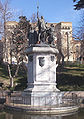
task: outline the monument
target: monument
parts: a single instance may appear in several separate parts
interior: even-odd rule
[[[28,80],[27,88],[18,96],[17,95],[9,98],[9,103],[6,104],[6,108],[13,110],[13,109],[19,111],[23,112],[27,112],[29,114],[61,114],[72,113],[78,111],[78,107],[77,103],[75,98],[75,101],[73,97],[67,98],[66,94],[63,93],[65,92],[60,92],[58,88],[57,89],[56,78],[56,69],[58,65],[57,63],[56,65],[56,57],[59,52],[58,51],[56,48],[55,43],[56,43],[55,30],[54,26],[52,23],[49,28],[44,20],[43,16],[42,15],[40,19],[37,14],[37,18],[38,20],[36,25],[31,24],[28,35],[29,43],[29,45],[26,51],[26,53],[28,57],[28,66],[27,64],[28,69],[27,76],[28,76],[27,80]]]
[[[29,46],[26,52],[28,56],[28,85],[27,89],[24,90],[24,96],[27,97],[27,101],[26,99],[27,104],[31,105],[32,106],[38,106],[51,105],[55,105],[62,102],[58,99],[60,99],[60,93],[56,93],[59,92],[59,89],[57,89],[56,84],[56,69],[58,65],[57,63],[56,65],[56,57],[58,53],[58,51],[55,46],[55,40],[56,38],[54,34],[55,33],[55,29],[53,24],[51,24],[49,28],[47,25],[47,22],[46,24],[42,15],[40,19],[37,14],[37,19],[38,19],[36,27],[33,27],[31,24],[30,31],[28,36],[29,42]]]

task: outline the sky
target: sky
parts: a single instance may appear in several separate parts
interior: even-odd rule
[[[74,8],[73,4],[74,6],[73,0],[11,0],[10,2],[10,6],[17,14],[17,16],[23,15],[27,17],[29,20],[30,18],[32,15],[32,14],[37,12],[37,4],[39,4],[39,14],[45,18],[46,22],[54,23],[58,23],[63,21],[66,22],[72,22],[72,25],[75,26],[78,24],[79,20],[79,14],[80,12],[76,10],[72,9]],[[1,0],[3,1],[5,0]],[[15,17],[16,19],[16,16]]]

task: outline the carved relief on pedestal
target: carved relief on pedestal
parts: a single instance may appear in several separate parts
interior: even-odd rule
[[[39,64],[42,68],[45,64],[45,57],[39,57]]]

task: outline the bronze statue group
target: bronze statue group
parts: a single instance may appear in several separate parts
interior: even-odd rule
[[[49,28],[47,23],[45,23],[43,16],[40,17],[42,18],[37,17],[38,20],[36,25],[34,27],[33,24],[31,24],[28,36],[29,42],[29,46],[36,44],[42,44],[55,45],[56,43],[55,28],[53,24],[49,25],[51,26]]]

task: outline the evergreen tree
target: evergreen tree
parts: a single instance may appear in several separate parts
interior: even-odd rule
[[[78,1],[77,2],[74,6],[76,7],[73,9],[78,10],[83,9],[84,7],[84,0],[78,0],[80,1],[74,0],[72,1],[74,2]]]
[[[12,33],[12,37],[11,41],[12,39],[11,43],[12,41],[11,46],[11,57],[14,57],[16,59],[16,63],[18,64],[14,65],[12,65],[16,67],[14,72],[12,73],[13,66],[12,69],[10,65],[9,64],[9,68],[8,66],[10,81],[11,79],[10,87],[13,87],[14,85],[14,79],[17,75],[20,67],[22,64],[23,68],[26,68],[24,61],[28,60],[27,59],[25,52],[25,51],[28,46],[28,38],[27,38],[30,27],[30,23],[29,22],[25,16],[21,16],[19,17],[19,21],[18,25],[17,25]]]

